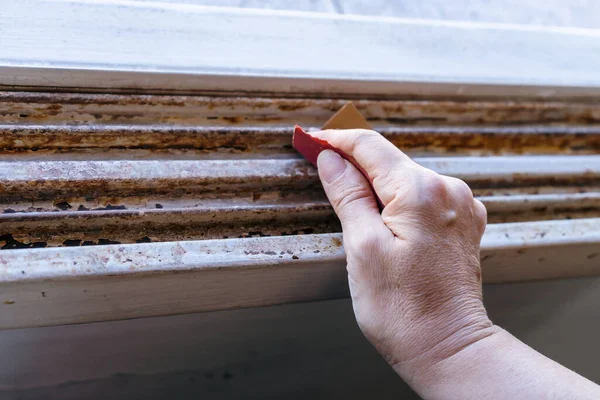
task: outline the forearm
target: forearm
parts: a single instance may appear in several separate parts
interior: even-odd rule
[[[527,399],[531,398],[560,399],[572,398],[583,399],[600,399],[600,387],[594,383],[544,356],[520,341],[501,328],[494,327],[494,333],[464,348],[452,356],[430,366],[415,367],[410,365],[397,366],[396,370],[424,399]]]

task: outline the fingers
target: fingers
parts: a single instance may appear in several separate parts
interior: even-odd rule
[[[487,214],[484,205],[474,200],[472,192],[466,183],[458,179],[438,174],[417,164],[377,132],[359,129],[352,130],[328,130],[310,133],[321,139],[325,140],[344,154],[354,158],[371,180],[374,189],[385,207],[381,215],[377,211],[377,206],[372,204],[372,193],[368,184],[360,172],[347,162],[338,164],[344,169],[329,181],[327,175],[329,162],[325,163],[321,160],[318,165],[320,173],[329,198],[345,227],[353,223],[355,219],[365,218],[357,229],[368,229],[373,221],[381,222],[396,236],[402,238],[407,237],[407,230],[414,228],[418,231],[424,223],[461,226],[475,226],[473,232],[479,239],[485,228]],[[330,150],[325,157],[330,160],[334,156]],[[344,179],[338,179],[338,174],[348,174]],[[342,158],[336,154],[337,159]]]
[[[359,129],[352,129],[342,131],[336,130],[327,130],[309,133],[326,141],[346,154],[354,158],[366,172],[373,183],[373,187],[385,206],[395,197],[397,189],[414,167],[422,168],[415,163],[407,156],[381,135],[374,131]]]
[[[351,163],[345,160],[335,152],[330,150],[325,150],[318,156],[318,171],[328,198],[341,222],[347,247],[354,247],[361,238],[368,237],[374,240],[392,235],[381,219],[378,206],[368,181]]]

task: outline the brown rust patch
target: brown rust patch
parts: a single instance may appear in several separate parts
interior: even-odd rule
[[[430,128],[407,128],[400,131],[392,128],[383,130],[383,135],[399,148],[411,152],[429,152],[443,154],[453,153],[498,154],[594,154],[600,152],[600,129],[585,127],[543,127],[533,128],[529,127],[521,128],[505,127],[483,128],[468,128],[432,127]]]
[[[277,108],[281,111],[284,112],[288,112],[295,111],[306,108],[310,106],[310,103],[306,102],[299,102],[295,103],[279,104]]]
[[[207,209],[199,212],[173,209],[148,209],[143,213],[128,210],[84,211],[47,212],[38,214],[21,213],[11,220],[5,220],[0,223],[6,229],[10,229],[15,236],[11,236],[5,249],[20,248],[29,248],[37,241],[44,240],[48,246],[80,246],[125,243],[144,243],[162,241],[220,239],[227,237],[251,237],[280,236],[284,230],[287,235],[317,234],[340,231],[339,223],[327,203],[303,206],[300,202],[297,207],[280,207],[273,204],[267,209],[264,205],[252,206],[246,210],[240,209],[239,204],[233,204],[228,210],[221,207],[216,210]]]
[[[254,120],[257,114],[275,116],[282,113],[287,114],[286,118],[292,118],[291,124],[309,116],[315,125],[324,121],[347,101],[333,98],[325,99],[320,96],[316,98],[278,97],[272,98],[229,95],[215,96],[117,94],[21,92],[0,92],[0,119],[14,124],[24,120],[44,121],[49,119],[70,122],[81,120],[87,124],[94,121],[114,122],[134,118],[147,123],[165,122],[172,123],[189,123],[204,119],[205,113],[213,111],[213,115],[217,115]],[[354,101],[356,105],[369,120],[403,124],[451,124],[455,125],[482,124],[543,124],[548,123],[587,124],[600,122],[600,105],[590,102],[526,101],[495,101],[403,100],[363,100]]]
[[[282,130],[222,128],[152,127],[122,126],[47,126],[43,127],[24,125],[18,126],[0,126],[0,146],[5,153],[11,151],[21,151],[37,149],[49,150],[64,149],[76,150],[83,149],[144,149],[151,150],[172,149],[221,150],[244,151],[257,150],[264,147],[271,148],[281,148],[285,145],[291,143],[291,136],[289,130],[282,135]]]
[[[243,121],[243,117],[233,116],[224,116],[220,118],[232,124],[238,124],[242,122]]]
[[[184,150],[262,153],[269,152],[292,153],[290,128],[211,127],[109,126],[46,126],[42,127],[26,125],[0,126],[0,153],[11,154],[27,151],[35,151],[39,155],[65,150],[81,152],[87,149],[97,149],[105,151],[111,149],[127,150],[140,149],[156,152],[162,150]],[[561,127],[446,127],[412,127],[380,128],[381,133],[396,146],[410,153],[465,154],[487,155],[498,154],[600,154],[600,127],[565,126]]]
[[[29,181],[0,181],[0,190],[6,203],[18,203],[5,208],[3,227],[15,235],[3,241],[7,248],[27,248],[45,245],[94,245],[103,243],[244,237],[339,232],[339,224],[330,208],[318,210],[305,206],[283,212],[272,204],[284,204],[287,198],[300,193],[310,199],[311,194],[323,195],[314,167],[299,165],[264,175],[189,178],[175,174],[167,179],[134,178],[119,180],[93,173],[86,176],[58,168],[38,174]],[[0,152],[8,159],[36,160],[96,157],[111,160],[132,156],[165,160],[163,167],[180,157],[193,158],[266,159],[298,157],[291,147],[291,131],[285,124],[299,122],[317,127],[346,102],[338,99],[272,98],[95,94],[75,93],[0,93]],[[412,101],[358,100],[355,105],[392,143],[410,153],[490,155],[496,154],[600,154],[600,126],[582,124],[600,123],[600,105],[590,103],[475,101]],[[130,212],[131,198],[162,196],[175,201],[191,197],[197,201],[218,199],[223,204],[242,197],[259,205],[271,204],[271,208],[240,212],[223,207],[196,218],[152,200],[145,208],[165,212],[162,216],[150,215],[142,204]],[[534,178],[518,175],[498,180],[474,179],[470,184],[481,193],[499,189],[537,191],[540,186],[596,187],[599,178],[591,173],[584,176],[557,178],[552,177]],[[530,214],[490,213],[490,219],[550,218],[552,210],[533,210]],[[597,209],[579,209],[564,215],[571,217],[599,215]],[[8,222],[9,216],[43,213],[47,219],[25,218]],[[60,211],[54,219],[47,217],[53,201]],[[86,198],[85,206],[73,201],[78,196]],[[271,201],[265,193],[277,192],[277,200]],[[335,237],[332,244],[338,248],[343,243]],[[33,206],[39,201],[47,201],[44,207]],[[75,174],[82,179],[69,180]]]

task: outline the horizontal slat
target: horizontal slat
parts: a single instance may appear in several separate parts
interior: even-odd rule
[[[175,128],[179,125],[200,127],[205,126],[225,126],[242,128],[248,126],[261,126],[288,127],[298,123],[307,126],[319,126],[348,101],[343,99],[317,98],[284,98],[252,97],[135,95],[73,93],[16,92],[0,92],[0,122],[14,124],[55,124],[68,125],[78,132],[73,123],[99,125],[165,125]],[[600,105],[596,102],[577,102],[509,100],[489,101],[459,99],[455,101],[443,100],[374,100],[361,98],[353,101],[357,108],[373,126],[391,126],[400,127],[404,125],[423,126],[483,125],[550,124],[587,124],[600,122]]]
[[[569,221],[546,221],[520,224],[516,223],[489,225],[481,244],[481,257],[483,269],[483,278],[485,282],[499,282],[565,278],[596,275],[600,274],[600,219],[582,219]]]
[[[549,209],[554,211],[558,210],[581,209],[600,209],[600,192],[592,192],[590,193],[552,194],[524,195],[500,196],[479,196],[478,199],[484,203],[488,211],[493,213],[512,212],[524,212]]]
[[[5,266],[0,275],[0,282],[16,282],[51,279],[69,279],[73,277],[73,269],[78,277],[144,273],[171,270],[192,270],[218,268],[247,268],[280,263],[281,259],[288,261],[301,259],[305,262],[334,261],[343,256],[341,234],[281,237],[175,242],[54,249],[29,249],[0,253],[0,259]],[[500,224],[488,225],[481,244],[483,258],[490,253],[501,250],[509,250],[595,244],[600,243],[600,218],[589,219]]]
[[[202,183],[212,180],[229,179],[234,183],[242,179],[251,179],[255,176],[274,179],[278,178],[289,179],[294,174],[314,177],[317,171],[297,156],[293,159],[271,160],[172,160],[168,162],[151,160],[121,161],[94,161],[0,162],[0,179],[7,182],[21,182],[38,180],[49,181],[61,180],[74,182],[92,180],[160,180],[183,179],[196,180]],[[469,179],[501,177],[516,174],[541,178],[551,176],[560,177],[564,176],[587,175],[591,180],[600,176],[600,155],[588,156],[537,156],[493,157],[455,157],[415,158],[416,162],[439,173]]]
[[[347,296],[346,271],[340,234],[265,238],[82,247],[18,250],[0,253],[0,308],[0,328],[50,325],[206,311],[333,298]],[[489,225],[482,242],[483,277],[485,282],[502,282],[529,279],[561,278],[599,274],[600,219],[577,220]]]
[[[246,160],[162,161],[67,161],[45,162],[0,162],[0,190],[6,197],[17,196],[21,198],[25,196],[55,196],[61,194],[91,196],[142,192],[161,193],[168,193],[174,196],[185,194],[190,191],[205,192],[266,189],[273,186],[302,188],[316,183],[316,170],[304,161],[294,159],[282,160]]]
[[[150,205],[146,208],[128,209],[124,206],[117,206],[102,210],[90,211],[72,211],[20,212],[0,214],[0,243],[2,249],[55,246],[73,246],[98,244],[148,242],[180,240],[220,239],[232,237],[274,236],[296,234],[339,232],[341,228],[328,202],[321,196],[321,201],[314,201],[307,196],[275,202],[251,201],[244,203],[231,199],[223,199],[211,202],[201,201],[200,204],[190,201],[187,207],[171,207],[163,202],[159,209],[153,208],[156,203]]]
[[[191,192],[221,192],[245,190],[264,190],[272,187],[300,189],[319,185],[316,169],[304,160],[292,159],[237,160],[174,160],[166,162],[157,160],[115,161],[44,161],[34,162],[8,161],[0,162],[0,197],[4,199],[26,198],[42,199],[60,195],[93,197],[118,193],[122,195],[140,193],[169,193],[175,196]],[[600,156],[532,156],[510,157],[450,157],[416,158],[417,163],[445,175],[454,176],[464,180],[475,188],[505,186],[538,186],[546,184],[581,185],[597,184],[600,174]]]
[[[492,223],[544,220],[554,220],[595,217],[600,215],[600,192],[580,193],[554,193],[529,195],[531,194],[520,194],[489,196],[478,196],[477,198],[484,203],[488,212],[488,222]],[[584,191],[585,189],[581,187],[577,190]]]
[[[229,153],[241,158],[244,153],[273,156],[295,153],[291,146],[290,126],[282,127],[253,127],[245,122],[241,127],[197,127],[149,125],[85,125],[73,126],[51,125],[0,125],[0,147],[6,155],[38,159],[56,159],[83,155],[90,159],[111,157],[105,150],[121,150],[112,157],[131,156],[153,154],[160,155],[162,150],[175,150],[163,153],[167,157],[182,157],[174,151],[197,150],[195,157],[207,157],[206,151],[218,151],[221,155]],[[563,126],[521,126],[517,127],[503,126],[400,126],[391,127],[373,127],[399,148],[412,155],[426,153],[438,155],[449,154],[489,155],[498,154],[592,154],[600,152],[600,126],[567,125]],[[67,151],[76,152],[71,156]]]
[[[191,197],[178,199],[125,198],[107,207],[75,199],[58,203],[21,204],[21,210],[14,205],[5,205],[0,214],[0,244],[2,249],[14,249],[32,247],[73,246],[116,243],[155,242],[181,240],[200,240],[242,237],[339,232],[341,228],[323,192],[308,192],[283,198],[277,193],[267,193],[257,198],[256,193],[246,198],[240,196],[210,200]],[[600,192],[555,194],[482,196],[478,198],[487,206],[489,223],[592,217],[600,215]]]
[[[6,4],[3,10],[3,41],[0,48],[0,83],[6,87],[87,88],[109,90],[189,92],[212,91],[341,94],[384,96],[391,94],[408,96],[571,97],[596,97],[600,83],[595,66],[600,64],[600,32],[595,30],[376,17],[209,7],[187,4],[122,0],[64,0],[53,1],[33,0]]]
[[[424,166],[442,174],[456,177],[466,181],[473,186],[481,186],[508,183],[515,185],[534,184],[546,181],[554,183],[567,182],[574,184],[582,184],[596,180],[600,175],[600,155],[592,156],[534,156],[512,157],[453,157],[415,158],[415,161]]]

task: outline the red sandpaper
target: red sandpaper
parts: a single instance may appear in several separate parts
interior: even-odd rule
[[[360,166],[356,160],[339,149],[333,146],[325,140],[318,138],[307,133],[297,124],[294,129],[293,139],[292,142],[293,146],[301,155],[315,166],[317,166],[317,160],[320,153],[326,149],[334,151],[354,165],[363,175],[369,183],[377,200],[380,210],[382,210],[384,206],[374,189],[372,181],[365,170]]]

